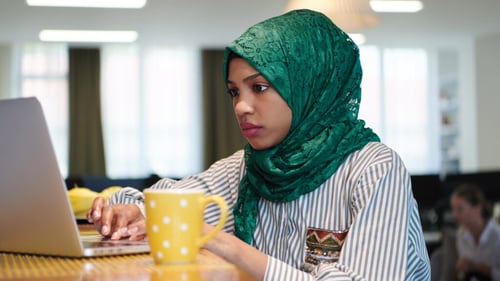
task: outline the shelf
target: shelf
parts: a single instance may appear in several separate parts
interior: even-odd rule
[[[458,104],[458,100],[451,100],[447,99],[447,100],[442,99],[438,102],[440,102],[440,110],[443,112],[454,112],[458,111],[459,106]]]
[[[439,113],[439,118],[441,161],[441,165],[442,173],[458,172],[460,167],[459,138],[460,137],[459,118],[460,110],[459,101],[458,58],[457,51],[450,49],[443,49],[438,52],[438,69]]]
[[[441,136],[445,136],[443,137],[450,136],[457,136],[459,132],[459,129],[457,125],[450,125],[448,126],[442,126],[441,129]]]

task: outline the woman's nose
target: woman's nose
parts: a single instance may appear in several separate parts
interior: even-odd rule
[[[235,97],[233,101],[233,105],[235,113],[238,117],[244,115],[253,113],[254,109],[252,96],[249,94],[239,93],[241,94],[236,97]]]

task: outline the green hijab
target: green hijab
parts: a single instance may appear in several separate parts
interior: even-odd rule
[[[255,150],[248,143],[245,147],[246,174],[240,183],[237,203],[233,211],[235,222],[235,235],[250,244],[257,222],[258,204],[261,197],[274,202],[288,202],[314,190],[332,176],[350,153],[360,149],[371,141],[379,141],[378,136],[359,119],[358,115],[361,92],[360,86],[362,74],[359,58],[359,49],[353,41],[327,17],[320,13],[309,10],[295,10],[282,15],[265,20],[251,27],[225,49],[224,76],[227,82],[229,60],[232,52],[243,58],[265,77],[273,86],[292,110],[292,123],[289,133],[283,141],[274,147],[264,150]]]

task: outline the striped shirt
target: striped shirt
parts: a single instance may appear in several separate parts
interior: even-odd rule
[[[417,204],[412,193],[409,174],[397,153],[382,143],[372,142],[360,150],[351,154],[332,176],[317,189],[291,202],[278,203],[260,199],[257,223],[252,242],[253,246],[269,256],[264,280],[368,280],[372,281],[405,280],[430,280],[430,265],[421,227]],[[245,172],[243,151],[238,151],[232,155],[215,163],[207,170],[199,174],[176,181],[169,179],[162,179],[150,188],[203,189],[208,194],[216,194],[222,196],[228,204],[229,211],[233,209],[237,199],[239,183]],[[321,264],[311,274],[300,270],[305,258],[305,248],[306,232],[308,228],[317,228],[332,231],[348,231],[338,261],[333,263]],[[132,188],[124,188],[110,199],[110,203],[136,203],[144,210],[142,193]],[[209,205],[205,212],[205,221],[210,224],[217,224],[219,213],[216,205]],[[229,233],[234,233],[234,219],[230,211],[224,230]]]

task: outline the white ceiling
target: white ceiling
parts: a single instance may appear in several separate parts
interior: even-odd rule
[[[37,41],[39,30],[44,28],[59,29],[130,29],[139,31],[139,43],[180,44],[209,47],[223,46],[231,41],[252,24],[269,17],[282,13],[287,1],[282,0],[149,0],[144,9],[107,9],[28,7],[23,0],[0,0],[0,43],[12,43]],[[417,42],[431,42],[441,44],[455,42],[457,38],[468,38],[490,33],[500,33],[500,0],[422,0],[425,8],[417,14],[379,14],[381,24],[363,31],[367,38],[367,43],[404,44],[413,44]]]

